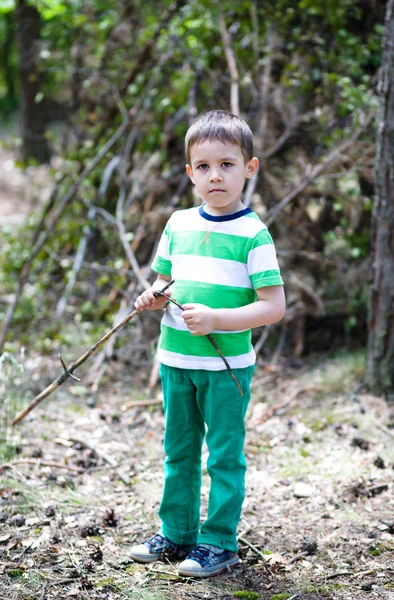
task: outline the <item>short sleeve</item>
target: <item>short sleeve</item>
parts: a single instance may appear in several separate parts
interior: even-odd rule
[[[248,254],[247,266],[250,279],[254,288],[257,289],[270,286],[283,285],[283,280],[281,276],[275,248],[272,238],[267,228],[259,231],[254,238]]]
[[[167,276],[171,276],[171,270],[172,266],[170,258],[169,249],[169,243],[170,227],[168,222],[160,239],[157,251],[151,266],[152,270],[162,275]]]

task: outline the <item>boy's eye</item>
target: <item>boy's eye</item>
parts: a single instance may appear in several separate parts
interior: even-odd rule
[[[209,168],[207,164],[203,163],[205,164],[202,164],[198,165],[197,169],[201,170],[205,170]]]
[[[228,161],[222,163],[223,168],[224,167],[227,168],[232,166],[232,163],[230,162],[226,162]]]

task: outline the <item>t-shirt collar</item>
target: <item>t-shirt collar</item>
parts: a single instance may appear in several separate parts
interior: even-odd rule
[[[218,216],[214,216],[207,213],[204,209],[205,204],[199,207],[199,214],[207,220],[216,222],[229,221],[239,218],[254,211],[251,208],[247,207],[241,210],[234,213]]]

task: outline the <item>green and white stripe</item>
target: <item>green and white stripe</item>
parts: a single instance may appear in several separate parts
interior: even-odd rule
[[[160,241],[152,269],[163,275],[171,276],[176,280],[171,292],[179,303],[200,303],[215,308],[234,308],[247,305],[255,301],[257,297],[255,290],[262,287],[283,284],[272,239],[266,227],[255,213],[251,212],[228,220],[218,221],[205,218],[199,207],[175,212],[168,222]],[[192,336],[185,325],[178,308],[170,303],[163,317],[158,355],[160,362],[169,366],[213,370],[223,370],[225,365],[205,336]],[[251,342],[251,331],[212,331],[213,336],[233,369],[254,365],[255,356]]]

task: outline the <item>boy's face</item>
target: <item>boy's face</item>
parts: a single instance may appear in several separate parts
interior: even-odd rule
[[[236,212],[242,209],[243,205],[240,199],[246,178],[250,178],[256,173],[258,166],[258,159],[254,157],[250,160],[245,162],[241,149],[238,145],[226,144],[217,140],[206,140],[191,147],[190,152],[190,163],[185,166],[191,181],[195,184],[197,193],[207,204],[209,214],[220,216]]]

